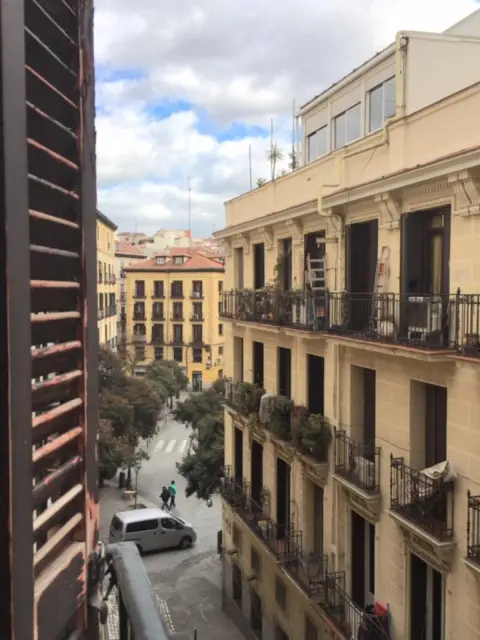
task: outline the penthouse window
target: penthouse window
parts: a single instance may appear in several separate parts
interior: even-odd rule
[[[308,155],[308,163],[328,153],[328,127],[324,126],[311,134],[307,137]]]
[[[386,119],[395,116],[396,110],[396,87],[395,76],[380,84],[373,88],[368,94],[368,131],[371,132],[381,129]]]
[[[361,105],[358,103],[349,109],[334,118],[334,148],[336,149],[340,148],[361,137]]]

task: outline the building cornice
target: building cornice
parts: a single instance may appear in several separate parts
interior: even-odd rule
[[[123,270],[127,273],[133,273],[137,274],[146,273],[167,274],[173,274],[179,276],[183,274],[190,273],[220,273],[222,274],[226,272],[224,268],[215,268],[193,269],[187,269],[187,268],[179,270],[171,269],[156,269],[155,267],[149,268],[137,269],[130,267],[125,267]]]
[[[342,189],[329,195],[324,195],[322,201],[323,209],[333,209],[359,200],[372,199],[382,194],[391,194],[395,192],[412,186],[412,185],[438,179],[448,175],[466,171],[480,164],[480,147],[476,147],[422,165],[380,178],[356,187]]]
[[[235,225],[230,226],[214,234],[216,238],[226,239],[241,234],[247,234],[253,231],[258,231],[262,228],[270,227],[278,224],[285,223],[293,219],[302,218],[306,215],[318,212],[318,200],[316,199],[289,208],[266,215],[259,215],[259,217],[249,221]]]
[[[106,215],[97,210],[96,216],[98,221],[102,223],[113,231],[117,231],[118,227],[119,226],[114,223],[109,219]]]

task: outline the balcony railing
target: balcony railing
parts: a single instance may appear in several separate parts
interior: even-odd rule
[[[375,446],[359,444],[345,434],[345,430],[336,430],[335,435],[335,473],[344,478],[367,493],[371,494],[379,492],[380,472],[380,448]]]
[[[259,411],[261,398],[265,391],[260,386],[251,384],[246,382],[235,382],[230,378],[225,378],[225,403],[230,407],[239,413],[246,416]]]
[[[184,321],[184,314],[182,313],[175,313],[171,315],[171,321],[180,322]]]
[[[329,332],[369,340],[428,349],[444,349],[454,346],[455,338],[455,327],[453,322],[456,306],[455,297],[448,295],[404,295],[389,293],[383,294],[329,293]]]
[[[389,630],[388,614],[376,615],[373,605],[362,610],[354,603],[345,592],[345,572],[327,573],[325,583],[326,587],[325,604],[321,604],[328,617],[342,634],[346,640],[353,638],[373,640],[389,640]]]
[[[97,311],[98,316],[98,320],[101,320],[105,318],[105,312],[103,308],[99,308]]]
[[[140,290],[136,290],[133,296],[133,298],[138,299],[145,299],[146,297],[145,291]]]
[[[107,546],[107,554],[111,554],[112,560],[118,583],[118,638],[135,638],[135,640],[168,640],[169,636],[165,628],[157,599],[154,592],[143,562],[136,547],[132,541]]]
[[[458,310],[457,317],[457,332],[458,350],[460,354],[469,357],[480,358],[480,295],[476,294],[464,295],[459,292],[457,294],[457,306]]]
[[[135,334],[132,334],[132,342],[136,344],[145,344],[146,342],[146,334],[137,333],[133,333]]]
[[[467,539],[467,559],[472,561],[480,566],[480,496],[472,496],[470,492],[468,493]]]
[[[161,335],[152,335],[151,344],[156,345],[163,345],[164,343],[164,338],[163,334],[159,334]]]
[[[447,541],[453,538],[453,522],[454,490],[453,475],[449,475],[448,463],[445,463],[445,469],[442,473],[434,468],[418,471],[406,465],[403,458],[394,458],[391,454],[391,471],[390,484],[391,510],[406,518],[431,535],[442,541]]]
[[[184,299],[183,291],[181,290],[172,290],[171,292],[171,296],[169,296],[173,299]]]
[[[295,548],[295,552],[291,561],[286,564],[286,570],[306,593],[311,597],[325,602],[325,588],[328,564],[328,556],[324,554],[305,553],[302,547],[301,532],[296,532],[296,538],[291,544]]]
[[[192,291],[191,294],[190,298],[193,299],[203,299],[204,297],[203,291]]]
[[[109,317],[114,316],[117,314],[117,310],[116,305],[111,305],[106,308],[106,317]]]
[[[201,314],[192,314],[190,319],[191,319],[192,322],[203,322],[204,318],[205,317]]]
[[[152,317],[152,321],[163,322],[165,319],[163,312],[162,314],[153,314]]]
[[[159,291],[154,291],[152,298],[159,299],[163,299],[165,298],[164,291],[162,290],[157,290]]]
[[[320,330],[326,331],[328,314],[327,304],[328,300],[325,294],[320,295],[307,292],[283,292],[273,289],[262,291],[245,290],[241,291],[226,291],[222,293],[222,306],[220,314],[222,318],[232,318],[242,321],[249,321],[269,324],[290,326],[301,329]]]

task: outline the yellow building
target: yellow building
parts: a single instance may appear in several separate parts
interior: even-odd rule
[[[99,341],[101,345],[116,349],[117,345],[116,289],[116,269],[115,246],[115,237],[117,226],[101,212],[97,211],[97,284],[98,306],[98,323]]]
[[[189,249],[177,249],[163,255],[125,267],[126,289],[127,336],[130,340],[130,348],[135,354],[137,374],[141,375],[147,364],[155,360],[174,360],[182,365],[194,388],[200,388],[223,376],[223,354],[224,340],[223,321],[219,319],[219,308],[221,293],[223,289],[224,266],[216,260]]]
[[[226,324],[225,371],[234,384],[227,394],[225,437],[226,480],[223,499],[224,605],[239,625],[261,637],[301,640],[367,638],[405,640],[480,640],[480,128],[480,67],[480,12],[443,34],[400,33],[395,43],[301,109],[304,161],[302,168],[226,203],[227,228],[217,234],[227,245],[223,314]],[[253,382],[270,393],[261,400],[249,398]],[[331,445],[323,417],[330,423]]]

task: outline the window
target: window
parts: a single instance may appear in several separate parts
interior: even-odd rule
[[[156,530],[158,527],[158,520],[154,519],[153,520],[149,520],[134,522],[127,525],[126,530],[127,533],[132,533],[136,532]]]
[[[219,324],[218,326],[218,330],[219,336],[223,336],[223,324]]]
[[[368,94],[368,131],[371,132],[381,129],[386,119],[395,116],[396,110],[396,84],[395,77],[393,77],[374,88]]]
[[[164,340],[164,336],[163,325],[159,324],[154,324],[152,327],[152,342],[163,342]]]
[[[178,362],[182,362],[183,358],[182,348],[180,347],[174,347],[173,352],[173,357],[174,361]]]
[[[281,609],[285,611],[287,606],[287,590],[283,582],[277,577],[275,587],[275,598],[277,603],[281,608]]]
[[[152,309],[152,315],[153,319],[163,319],[164,316],[164,312],[163,303],[159,302],[157,302],[153,304]]]
[[[182,343],[183,341],[183,326],[181,325],[173,325],[173,336],[174,342],[178,343]]]
[[[218,305],[218,314],[221,315],[223,314],[223,302],[219,302]]]
[[[218,350],[218,354],[220,355],[224,355],[223,354],[224,351],[223,346],[220,346]]]
[[[201,344],[203,341],[203,329],[202,325],[194,325],[193,328],[193,342],[197,344]]]
[[[252,571],[255,575],[259,576],[261,572],[261,562],[260,557],[256,550],[252,547],[251,548],[251,569]]]
[[[167,529],[171,530],[173,529],[177,529],[177,524],[174,519],[166,518],[162,518],[161,521],[161,525],[163,529]]]
[[[176,320],[183,320],[183,303],[174,303],[173,306],[173,319]]]
[[[221,293],[223,292],[223,281],[219,281],[218,284],[218,292]]]
[[[134,306],[134,319],[145,319],[145,303],[141,302],[142,303],[135,303]]]
[[[193,306],[193,311],[192,320],[198,320],[196,321],[202,320],[203,314],[202,307],[202,303],[194,303]]]
[[[137,281],[139,280],[135,281],[135,297],[145,297],[145,282],[143,281]]]
[[[145,324],[138,323],[133,326],[134,335],[139,336],[145,336],[146,334],[146,329]]]
[[[307,145],[308,163],[328,153],[328,128],[329,127],[325,126],[311,134],[307,138]]]
[[[174,259],[174,264],[179,265],[183,264],[184,262],[184,257],[182,256],[175,256]]]
[[[200,348],[194,348],[193,351],[193,362],[196,363],[202,363],[202,349]]]
[[[359,103],[338,116],[334,120],[334,148],[338,149],[361,137],[361,107]]]
[[[163,298],[164,296],[164,282],[162,281],[155,281],[154,284],[154,297],[159,298]]]
[[[159,256],[158,258],[157,256],[156,262],[158,265],[162,265],[166,264],[166,257],[164,256]]]
[[[171,297],[174,298],[183,298],[183,283],[180,281],[173,281],[171,285]]]
[[[156,349],[155,347],[154,357],[155,355],[155,360],[163,360],[163,347],[158,347]]]
[[[192,286],[192,297],[195,298],[202,298],[203,296],[203,285],[202,281],[193,281]]]
[[[140,361],[144,361],[145,359],[145,348],[142,346],[136,346],[135,348],[135,352],[136,360]]]

